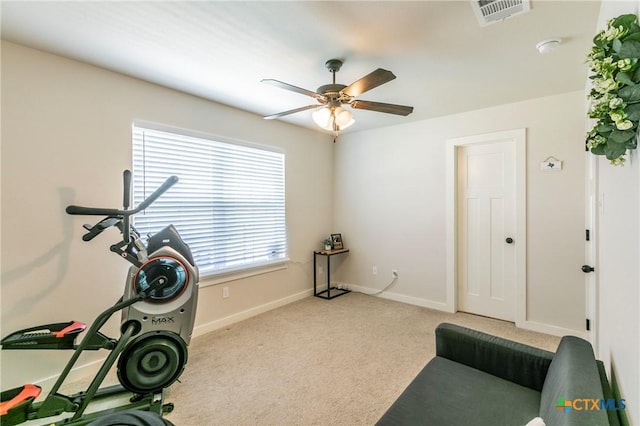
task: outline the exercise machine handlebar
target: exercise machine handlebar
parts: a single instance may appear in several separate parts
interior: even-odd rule
[[[100,215],[123,218],[136,214],[145,209],[178,181],[178,176],[170,176],[165,182],[134,209],[132,210],[125,210],[106,208],[101,208],[85,207],[73,205],[67,206],[66,213],[72,215]],[[128,204],[129,192],[126,185],[127,177],[125,172],[125,195],[124,197],[126,201],[125,208]],[[130,173],[129,175],[129,182],[130,180]]]
[[[136,254],[143,248],[139,246],[139,235],[135,229],[130,225],[130,217],[139,212],[144,210],[178,181],[178,176],[171,176],[158,188],[134,209],[129,210],[131,193],[131,173],[128,169],[123,172],[124,189],[123,194],[123,209],[99,208],[87,207],[71,205],[66,208],[66,212],[71,215],[98,215],[106,217],[94,225],[83,225],[88,232],[81,238],[85,241],[89,241],[101,233],[106,229],[115,226],[119,228],[122,234],[122,242],[111,246],[112,251],[119,254],[129,261],[137,265]],[[131,237],[133,233],[134,238]]]
[[[131,178],[131,173],[129,170],[125,170],[123,173],[124,188],[123,201],[123,206],[124,210],[128,210],[130,206],[130,200]]]

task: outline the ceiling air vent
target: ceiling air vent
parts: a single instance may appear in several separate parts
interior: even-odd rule
[[[486,26],[503,20],[518,14],[524,13],[530,10],[529,0],[472,0],[471,3],[477,18],[481,26]]]

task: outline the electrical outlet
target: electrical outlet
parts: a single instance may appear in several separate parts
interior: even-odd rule
[[[377,266],[372,266],[372,273],[373,275],[377,275],[378,271]]]
[[[222,297],[224,298],[228,298],[229,296],[229,287],[223,287],[222,290]]]
[[[392,269],[392,278],[394,279],[398,278],[398,270],[396,269]]]

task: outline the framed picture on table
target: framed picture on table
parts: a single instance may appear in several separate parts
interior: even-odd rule
[[[331,238],[332,242],[333,250],[339,250],[344,248],[341,234],[331,234]]]

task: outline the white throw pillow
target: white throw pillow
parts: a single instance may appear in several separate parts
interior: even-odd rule
[[[543,419],[539,417],[536,417],[527,423],[525,426],[545,426],[545,423]]]

